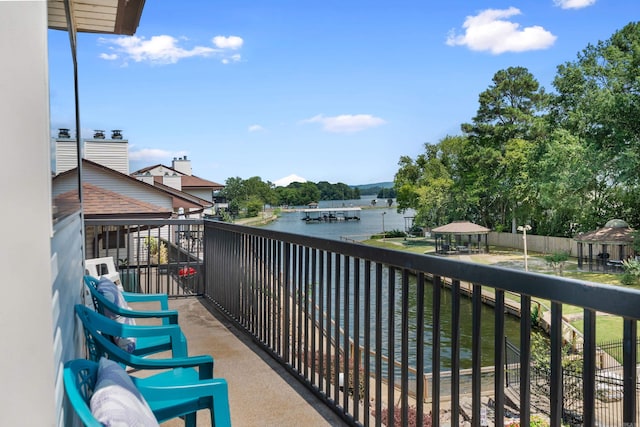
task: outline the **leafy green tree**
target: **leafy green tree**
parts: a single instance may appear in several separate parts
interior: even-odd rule
[[[319,202],[321,193],[316,184],[312,182],[307,182],[303,183],[297,182],[293,182],[284,189],[280,188],[276,188],[280,204],[283,204],[295,206],[301,206],[306,205],[312,202]]]
[[[593,172],[584,159],[586,151],[580,140],[565,129],[559,129],[552,132],[548,138],[541,144],[537,146],[536,160],[529,172],[533,188],[531,193],[534,205],[532,216],[537,234],[568,237],[575,235],[578,220],[584,213],[585,206],[588,202],[587,195],[593,187]]]
[[[247,205],[247,217],[253,217],[257,216],[262,212],[264,205],[263,201],[258,197],[256,196],[252,196],[248,202]]]
[[[246,200],[248,195],[245,187],[243,179],[239,177],[228,178],[225,182],[225,186],[223,190],[221,190],[221,195],[225,197],[229,202],[234,201],[239,205],[243,204]]]
[[[248,179],[243,182],[246,193],[248,197],[255,197],[262,201],[263,204],[274,204],[276,201],[276,196],[273,184],[269,182],[264,182],[260,177],[256,176]]]
[[[418,224],[433,226],[455,219],[465,219],[464,209],[454,203],[453,195],[454,177],[457,173],[457,164],[458,152],[466,140],[462,137],[446,137],[436,145],[425,144],[425,154],[421,154],[414,160],[407,156],[402,156],[399,163],[400,167],[394,178],[394,187],[397,193],[397,209],[400,211],[411,208],[417,212],[414,221]],[[455,218],[459,213],[462,217]]]
[[[584,215],[578,225],[578,229],[589,229],[595,224],[601,225],[618,213],[631,215],[630,223],[637,224],[640,205],[638,186],[640,182],[640,134],[640,96],[640,23],[634,21],[612,35],[608,40],[589,45],[578,55],[577,60],[560,65],[553,84],[557,91],[552,117],[556,124],[566,129],[581,140],[585,148],[584,162],[594,175],[584,196],[590,201],[584,208]]]
[[[525,216],[531,209],[526,199],[530,192],[526,174],[527,164],[530,160],[528,154],[539,140],[544,129],[540,117],[547,107],[549,98],[531,73],[525,67],[511,67],[496,72],[489,87],[479,95],[479,108],[471,123],[460,126],[469,139],[462,163],[465,168],[465,174],[461,176],[462,184],[477,211],[479,222],[488,227],[514,227],[518,216]]]
[[[393,188],[381,188],[377,194],[377,197],[382,199],[385,198],[395,198],[397,197],[396,190]]]

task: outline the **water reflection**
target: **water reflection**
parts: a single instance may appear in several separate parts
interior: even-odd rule
[[[331,318],[335,320],[341,329],[348,323],[349,337],[363,347],[365,336],[365,328],[371,327],[371,349],[375,352],[376,332],[381,334],[381,353],[388,356],[391,347],[396,361],[400,360],[402,344],[402,278],[400,272],[395,271],[393,280],[389,281],[389,269],[383,268],[380,283],[380,293],[378,293],[375,278],[375,266],[371,266],[371,282],[369,290],[370,304],[365,306],[366,285],[363,281],[365,265],[361,260],[359,276],[362,280],[358,288],[358,298],[354,298],[355,278],[353,266],[347,276],[349,285],[345,285],[344,266],[340,272],[324,283],[323,301],[316,301],[324,312],[330,311]],[[452,293],[446,288],[442,290],[439,312],[440,317],[441,371],[449,370],[452,364]],[[471,368],[472,324],[472,306],[471,299],[463,295],[460,301],[460,365],[462,369]],[[409,274],[408,281],[408,356],[410,366],[416,366],[417,342],[417,313],[418,305],[417,278]],[[423,306],[424,312],[424,366],[427,373],[432,371],[432,351],[434,334],[438,332],[433,330],[433,283],[426,281],[425,285]],[[483,304],[481,310],[481,366],[492,366],[494,362],[494,309]],[[505,336],[512,342],[519,343],[519,319],[512,316],[505,316]],[[389,314],[393,314],[393,334],[389,333]],[[354,330],[355,317],[358,312],[360,330]],[[376,309],[378,298],[380,303],[379,318]],[[371,325],[365,324],[367,311]],[[336,288],[339,294],[339,304],[336,303]],[[394,291],[393,299],[390,294],[390,288]],[[389,310],[391,300],[393,304],[393,310]],[[346,291],[349,297],[344,299]],[[344,305],[348,299],[348,308]]]

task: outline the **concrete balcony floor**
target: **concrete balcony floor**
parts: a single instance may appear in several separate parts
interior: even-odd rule
[[[320,400],[295,379],[287,371],[219,314],[215,310],[205,299],[193,297],[169,300],[170,307],[179,311],[179,323],[188,341],[190,355],[211,354],[214,359],[214,377],[224,377],[228,381],[231,418],[234,426],[338,426],[347,425]],[[198,416],[198,426],[210,426],[209,411],[199,411]],[[164,426],[184,426],[182,420],[177,419],[161,424]]]

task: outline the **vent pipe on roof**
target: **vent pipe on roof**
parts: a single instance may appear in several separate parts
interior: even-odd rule
[[[115,129],[117,130],[112,130],[111,139],[123,139],[122,132],[123,131],[119,130]]]
[[[58,131],[58,138],[70,138],[70,136],[69,129],[65,128],[60,128]]]

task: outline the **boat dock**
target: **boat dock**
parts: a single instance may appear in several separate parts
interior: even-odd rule
[[[316,208],[304,209],[300,211],[302,215],[301,219],[307,223],[329,222],[348,221],[356,221],[360,220],[361,207],[351,207],[349,208],[326,208],[320,209]]]

